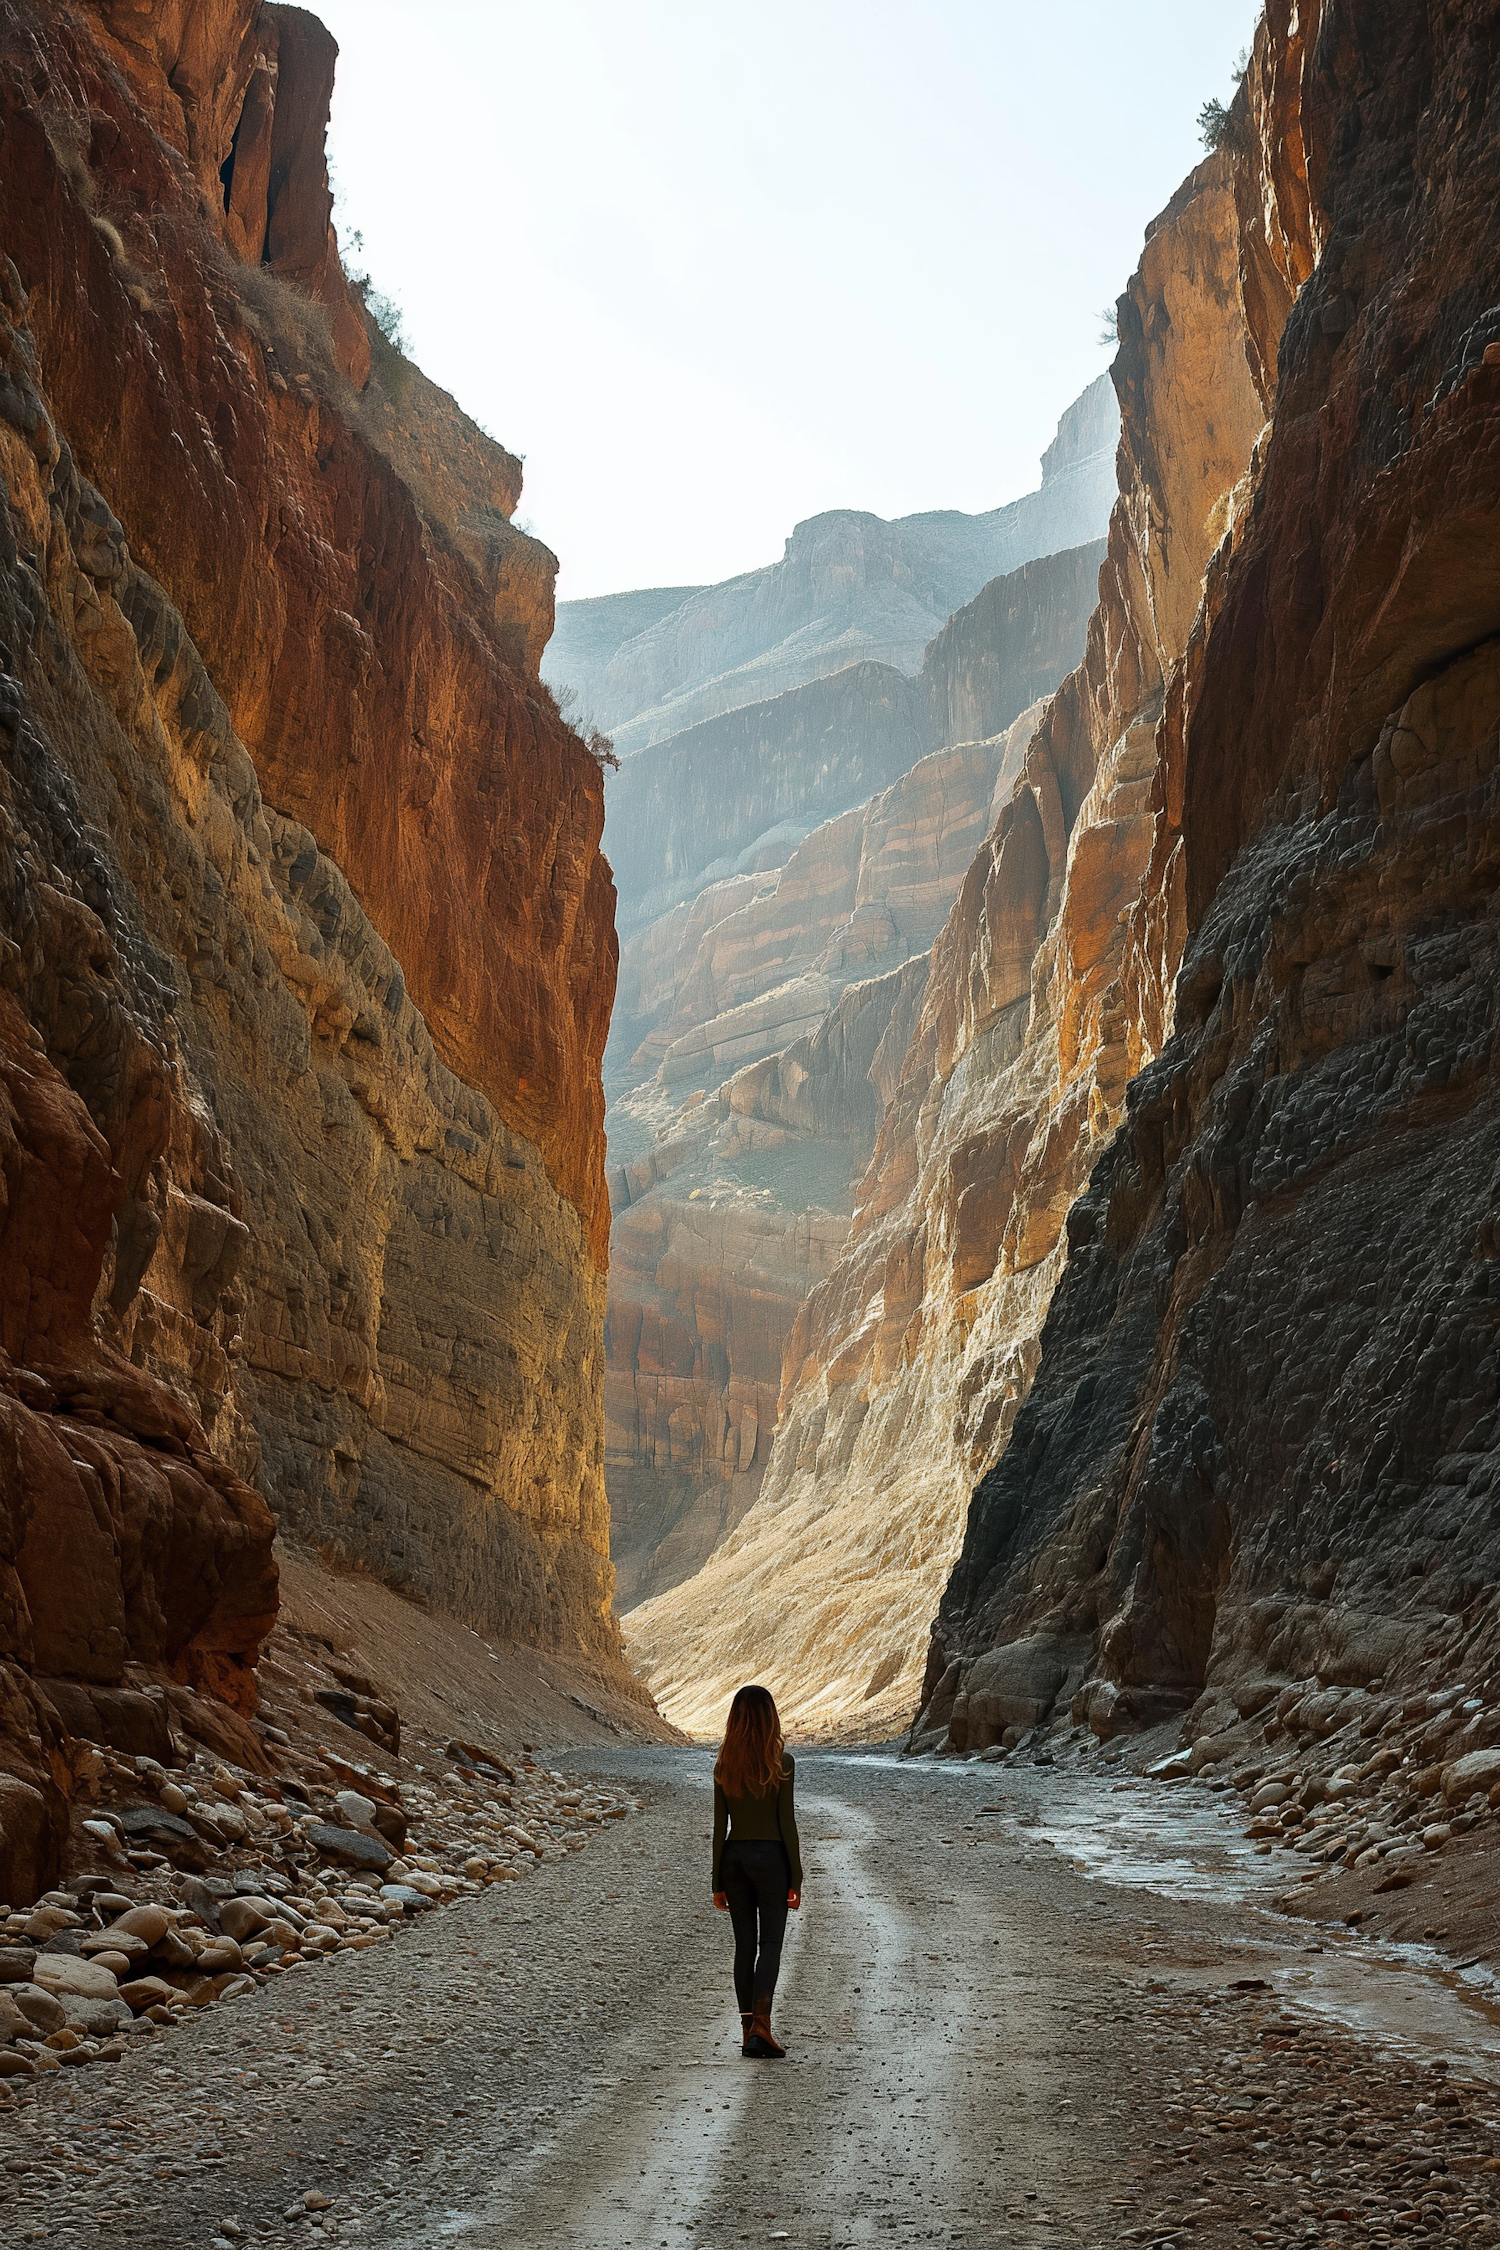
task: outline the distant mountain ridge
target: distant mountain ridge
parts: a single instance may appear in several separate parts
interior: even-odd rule
[[[561,604],[542,670],[549,685],[576,689],[581,711],[611,733],[622,755],[856,663],[875,662],[914,675],[930,640],[989,581],[1039,557],[1102,537],[1114,497],[1118,410],[1108,377],[1100,377],[1066,411],[1044,456],[1039,489],[982,515],[938,509],[891,521],[857,510],[833,510],[796,525],[780,561],[706,588],[648,590]]]

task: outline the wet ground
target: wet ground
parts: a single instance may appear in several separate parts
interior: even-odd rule
[[[643,2250],[722,2250],[737,2243],[1070,2246],[1500,2242],[1500,2036],[1493,1988],[1432,1955],[1294,1923],[1273,1909],[1273,1880],[1212,1799],[1074,1771],[809,1754],[798,1763],[807,1901],[793,1928],[775,2019],[790,2051],[784,2064],[743,2062],[728,1974],[729,1930],[708,1902],[709,1761],[701,1751],[587,1753],[587,1768],[632,1779],[648,1807],[572,1860],[429,1917],[395,1944],[289,1976],[103,2071],[52,2074],[0,2128],[13,2194],[0,2208],[0,2241],[210,2250],[261,2238],[413,2250],[633,2245]]]

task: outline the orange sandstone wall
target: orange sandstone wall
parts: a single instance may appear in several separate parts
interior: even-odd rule
[[[11,256],[24,278],[44,385],[79,466],[126,525],[134,554],[179,607],[273,804],[306,824],[341,868],[396,955],[445,1059],[542,1151],[550,1177],[580,1213],[601,1266],[608,1250],[598,1058],[608,1024],[616,955],[599,768],[559,718],[535,671],[551,625],[553,558],[511,527],[520,465],[463,420],[415,371],[399,368],[368,398],[369,341],[328,239],[329,198],[322,144],[335,50],[326,30],[301,9],[241,5],[185,10],[122,4],[79,12],[6,7],[0,184]],[[278,277],[309,291],[328,312],[326,356],[306,334],[302,304],[273,286]],[[269,161],[241,182],[238,134],[264,137],[270,103]]]
[[[601,1465],[605,1212],[600,1065],[616,964],[599,769],[538,683],[555,563],[511,525],[520,469],[374,331],[337,265],[322,144],[335,49],[317,20],[291,7],[112,5],[0,8],[0,1193],[0,1891],[29,1897],[65,1864],[93,1756],[61,1723],[81,1684],[118,1747],[166,1749],[167,1714],[254,1763],[255,1657],[276,1613],[275,1519],[478,1626],[584,1651],[620,1677]]]

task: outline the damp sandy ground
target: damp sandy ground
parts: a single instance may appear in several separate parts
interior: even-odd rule
[[[558,1765],[630,1781],[647,1808],[567,1862],[431,1915],[393,1944],[288,1977],[102,2070],[52,2073],[1,2126],[0,2242],[206,2250],[260,2239],[415,2250],[631,2245],[631,2250],[720,2250],[739,2243],[1073,2245],[1500,2243],[1500,2015],[1493,1986],[1429,1955],[1295,1922],[1275,1911],[1263,1869],[1214,1807],[1100,1775],[810,1754],[798,1763],[808,1898],[793,1932],[775,2019],[791,2053],[782,2065],[742,2061],[728,1974],[729,1930],[708,1901],[709,1759],[699,1750],[599,1747],[555,1754]]]

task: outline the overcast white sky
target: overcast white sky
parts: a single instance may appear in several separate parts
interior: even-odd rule
[[[1107,362],[1098,322],[1135,265],[1144,227],[1202,153],[1194,121],[1206,97],[1229,98],[1235,55],[1252,34],[1259,0],[424,0],[312,0],[342,45],[330,144],[345,227],[362,231],[367,268],[401,306],[413,355],[527,465],[521,515],[561,556],[560,596],[717,579],[775,558],[795,521],[836,505],[896,515],[932,507],[984,510],[1031,488],[1060,411]]]

